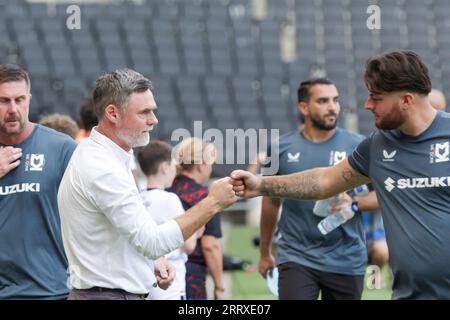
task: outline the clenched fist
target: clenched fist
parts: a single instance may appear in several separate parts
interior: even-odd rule
[[[20,148],[16,148],[9,146],[5,147],[0,147],[0,178],[2,177],[15,168],[20,165],[20,160],[19,160],[22,155],[22,151]]]
[[[261,178],[256,176],[251,173],[247,171],[240,170],[236,170],[231,173],[231,182],[233,186],[233,189],[236,195],[245,198],[250,198],[255,197],[260,195],[259,190],[260,180]]]
[[[176,274],[176,270],[174,266],[168,261],[163,257],[160,258],[154,261],[154,271],[157,282],[158,287],[159,287],[164,290],[167,290],[170,286],[175,278]]]
[[[221,179],[217,180],[212,184],[210,188],[208,197],[210,197],[216,201],[218,208],[218,212],[228,207],[236,202],[236,198],[231,181],[230,177],[226,177]]]

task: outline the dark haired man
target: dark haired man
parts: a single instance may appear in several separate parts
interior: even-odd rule
[[[431,105],[427,97],[432,87],[427,67],[416,53],[409,51],[395,51],[383,55],[371,57],[366,64],[365,82],[370,94],[364,106],[374,114],[377,130],[361,143],[349,158],[332,167],[319,168],[287,176],[271,177],[256,177],[244,171],[236,171],[232,173],[234,189],[238,196],[250,197],[261,195],[299,199],[320,199],[344,191],[371,180],[380,203],[389,248],[390,262],[394,276],[393,299],[450,299],[450,252],[447,245],[450,241],[450,178],[447,174],[450,170],[450,114],[436,111]]]
[[[15,65],[0,65],[0,270],[0,299],[64,299],[68,296],[67,279],[67,262],[61,238],[60,221],[57,204],[57,191],[62,177],[71,156],[76,146],[75,142],[67,135],[37,124],[31,123],[28,118],[31,95],[31,86],[29,77],[26,71]]]
[[[322,292],[322,299],[360,299],[363,288],[363,282],[367,259],[360,214],[324,237],[316,226],[324,218],[313,214],[314,201],[306,201],[286,200],[281,202],[279,198],[263,197],[260,232],[261,236],[259,271],[265,277],[268,271],[275,267],[275,260],[270,251],[271,244],[280,206],[282,206],[281,217],[278,224],[279,238],[277,245],[279,277],[279,299],[315,300]],[[298,110],[305,118],[304,130],[296,130],[281,137],[279,141],[279,168],[277,175],[289,174],[313,168],[333,165],[345,159],[363,139],[363,136],[346,131],[336,126],[340,108],[338,91],[333,82],[323,77],[302,82],[298,89]]]

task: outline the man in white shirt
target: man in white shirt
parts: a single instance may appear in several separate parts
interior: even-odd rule
[[[171,186],[176,174],[176,167],[175,162],[172,158],[172,148],[168,143],[161,141],[154,141],[138,152],[137,157],[140,167],[147,178],[147,188],[141,194],[144,204],[158,225],[164,223],[185,213],[183,206],[181,201],[175,193],[164,191]],[[194,251],[197,240],[197,232],[187,240],[182,247],[171,252],[164,257],[175,267],[176,271],[175,279],[169,288],[165,290],[157,287],[151,289],[149,293],[149,300],[186,300],[186,268],[185,264],[188,258],[187,255]]]
[[[152,92],[151,82],[140,74],[130,69],[120,69],[97,78],[93,96],[94,110],[99,119],[99,124],[92,131],[90,136],[78,146],[71,159],[60,185],[58,196],[58,205],[60,212],[63,241],[69,264],[71,292],[68,299],[143,299],[153,285],[153,277],[150,273],[152,266],[151,259],[156,259],[178,248],[193,234],[219,211],[233,204],[236,200],[229,178],[220,179],[213,184],[209,196],[185,214],[158,226],[144,207],[130,169],[130,161],[133,147],[148,145],[149,139],[149,132],[158,121],[154,113],[156,105]],[[167,270],[167,264],[160,265],[156,264],[155,271],[159,285],[165,287],[173,278],[173,270]]]

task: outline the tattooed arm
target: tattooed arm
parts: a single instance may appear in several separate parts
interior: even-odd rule
[[[358,172],[350,166],[347,159],[334,166],[330,167],[317,168],[293,174],[281,176],[263,177],[257,177],[246,171],[238,170],[232,172],[231,176],[234,190],[237,196],[248,198],[262,195],[266,196],[304,200],[317,199],[322,199],[330,197],[341,192],[346,191],[362,184],[368,183],[371,180]]]

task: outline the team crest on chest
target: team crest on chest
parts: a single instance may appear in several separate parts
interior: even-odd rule
[[[45,159],[44,154],[26,154],[25,161],[25,171],[43,171],[43,170],[45,163]]]
[[[437,163],[446,162],[450,161],[450,156],[449,158],[450,152],[450,148],[449,143],[448,141],[444,143],[440,143],[432,144],[430,147],[429,156],[430,154],[430,163]]]
[[[329,164],[330,166],[335,165],[339,163],[345,159],[346,159],[346,151],[331,151],[330,154],[330,159]]]

